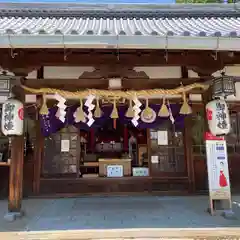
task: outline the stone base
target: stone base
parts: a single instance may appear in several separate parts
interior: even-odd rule
[[[224,210],[221,215],[222,216],[226,219],[232,220],[236,220],[237,218],[234,212],[230,209],[231,210]]]
[[[237,218],[235,214],[231,209],[225,210],[216,210],[216,208],[213,212],[213,216],[220,215],[226,219],[231,220],[236,220]],[[211,213],[211,209],[209,208],[208,207],[207,211],[210,215]]]
[[[24,212],[22,211],[18,212],[9,212],[4,215],[4,220],[9,221],[7,222],[12,222],[16,220],[18,218],[20,218],[24,216]]]

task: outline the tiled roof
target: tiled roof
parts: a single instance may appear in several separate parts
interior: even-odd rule
[[[53,5],[39,5],[30,4],[30,7],[24,9],[22,4],[5,5],[0,2],[0,47],[44,48],[47,47],[76,47],[80,48],[87,47],[98,47],[151,48],[190,49],[199,49],[240,50],[240,12],[231,6],[226,6],[216,5],[205,7],[195,8],[187,5],[182,7],[161,6],[143,5],[134,6],[129,6],[129,9],[121,5],[109,7],[104,10],[104,5],[70,5],[68,6],[59,4],[59,8],[54,10]],[[37,5],[40,9],[35,9]],[[210,12],[214,10],[214,14]],[[205,16],[206,12],[209,16]]]
[[[120,35],[135,36],[133,35],[142,36],[140,35],[147,36],[195,36],[236,37],[240,37],[240,17],[238,18],[230,17],[232,18],[174,18],[170,19],[166,18],[158,18],[148,19],[140,18],[115,18],[111,19],[95,18],[40,18],[20,18],[22,17],[14,18],[3,17],[5,18],[0,18],[0,34],[10,34],[14,35],[25,34],[34,35],[38,34],[41,35],[45,34],[52,35],[82,35],[80,36],[89,35],[87,36],[95,35],[99,36],[101,35],[108,36],[106,35],[116,36]]]
[[[104,4],[64,3],[0,3],[0,17],[44,17],[42,18],[51,17],[59,18],[63,17],[78,18],[115,18],[161,18],[168,17],[166,18],[184,17],[182,18],[191,17],[197,18],[200,17],[240,17],[239,7],[238,4],[163,4]]]

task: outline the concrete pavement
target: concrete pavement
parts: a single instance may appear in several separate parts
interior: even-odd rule
[[[236,219],[228,220],[219,215],[212,217],[206,211],[208,204],[208,198],[205,196],[183,197],[170,197],[142,196],[132,197],[87,197],[59,199],[28,199],[23,201],[23,208],[26,212],[26,216],[11,223],[4,221],[3,217],[7,209],[7,201],[0,201],[0,239],[5,239],[2,234],[11,234],[8,232],[15,232],[17,239],[46,239],[46,234],[49,235],[47,239],[115,239],[135,238],[134,237],[147,239],[152,237],[156,238],[175,237],[191,238],[194,234],[200,236],[203,234],[216,237],[222,234],[225,236],[240,236],[240,207],[240,196],[233,197],[233,205],[236,215]]]

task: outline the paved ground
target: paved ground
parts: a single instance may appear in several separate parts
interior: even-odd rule
[[[3,217],[7,209],[7,201],[0,201],[0,232],[17,231],[45,231],[68,230],[90,230],[95,229],[99,230],[116,229],[137,229],[142,228],[146,229],[181,228],[204,228],[227,227],[240,227],[240,210],[238,203],[240,204],[240,196],[233,197],[233,204],[237,219],[233,220],[228,220],[220,216],[210,216],[206,211],[208,204],[208,198],[204,196],[186,197],[160,197],[152,196],[146,197],[88,197],[61,199],[29,199],[23,201],[23,208],[26,212],[26,216],[20,220],[10,223],[4,221]]]

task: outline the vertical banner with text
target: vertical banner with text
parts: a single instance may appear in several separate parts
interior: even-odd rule
[[[231,199],[231,193],[229,175],[228,163],[227,150],[227,146],[224,137],[217,137],[212,135],[212,134],[207,132],[205,135],[206,145],[207,165],[208,173],[209,193],[211,200]]]

